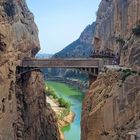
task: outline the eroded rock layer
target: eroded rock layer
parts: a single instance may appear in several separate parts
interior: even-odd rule
[[[41,77],[40,73],[36,72],[30,73],[29,75],[25,75],[21,77],[16,78],[16,68],[20,62],[24,57],[33,57],[38,51],[40,47],[38,37],[38,30],[35,23],[34,24],[34,19],[33,15],[29,10],[26,4],[25,0],[1,0],[0,3],[0,140],[55,140],[59,139],[59,135],[56,123],[55,125],[56,120],[52,111],[49,107],[45,105],[45,100],[43,79]]]
[[[99,9],[97,13],[97,18],[96,23],[97,23],[93,42],[96,49],[105,50],[110,50],[116,53],[122,54],[121,55],[121,64],[123,65],[130,66],[134,66],[135,67],[140,65],[140,46],[139,37],[134,35],[132,32],[133,28],[140,24],[140,1],[138,0],[102,0],[100,4]]]
[[[140,136],[139,135],[140,129],[140,111],[139,107],[140,99],[140,88],[139,84],[140,80],[140,76],[136,74],[129,76],[125,81],[121,81],[122,77],[123,77],[123,73],[108,71],[107,73],[100,76],[91,86],[89,91],[84,100],[83,104],[82,125],[82,140],[130,140],[131,135],[128,135],[132,132],[133,133],[138,133],[134,135]]]
[[[16,92],[18,116],[17,123],[18,124],[16,129],[17,129],[16,133],[17,135],[17,139],[19,138],[23,138],[23,140],[59,140],[59,132],[57,126],[57,120],[54,113],[48,104],[46,104],[46,98],[44,86],[45,86],[43,82],[43,78],[40,73],[39,71],[33,72],[25,74],[19,79],[17,81]]]
[[[109,50],[115,53],[120,55],[120,64],[125,67],[131,68],[133,70],[122,70],[118,71],[111,68],[105,72],[100,75],[91,85],[89,91],[84,100],[83,104],[83,108],[81,125],[82,129],[81,140],[134,140],[140,139],[140,112],[139,108],[140,98],[140,74],[138,74],[140,71],[140,36],[138,35],[140,22],[140,0],[102,0],[100,4],[99,9],[97,13],[97,23],[95,31],[95,36],[93,40],[94,46],[96,49],[103,50]]]

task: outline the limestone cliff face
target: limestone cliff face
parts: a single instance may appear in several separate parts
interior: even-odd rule
[[[88,93],[85,98],[83,104],[82,125],[82,140],[130,140],[131,135],[129,134],[134,133],[138,139],[139,137],[140,139],[140,110],[139,106],[140,100],[140,88],[139,84],[140,80],[140,76],[136,74],[129,76],[126,80],[122,82],[120,79],[122,79],[123,75],[123,73],[109,71],[105,74],[102,74],[91,86]]]
[[[46,108],[45,102],[44,89],[41,76],[38,72],[33,72],[26,76],[16,78],[16,67],[24,57],[32,57],[38,52],[39,48],[38,32],[37,28],[35,24],[33,14],[29,10],[26,4],[25,0],[1,0],[0,3],[0,127],[0,140],[34,140],[44,139],[50,140],[59,139],[59,133],[57,133],[57,127],[55,124],[55,118],[53,117],[54,113],[47,106]],[[58,138],[51,137],[55,133]],[[37,85],[40,84],[37,89],[36,85]],[[24,80],[20,79],[24,77]]]
[[[17,108],[18,112],[17,113],[18,117],[17,122],[17,128],[16,126],[17,132],[16,131],[17,136],[17,140],[19,136],[23,138],[23,140],[59,140],[59,131],[57,127],[57,120],[54,113],[48,104],[46,104],[46,98],[44,86],[43,77],[40,72],[41,71],[36,71],[22,75],[21,78],[17,79],[16,88]]]
[[[81,140],[131,140],[134,136],[135,140],[140,139],[140,112],[139,108],[140,98],[140,86],[139,84],[140,80],[140,76],[131,72],[128,75],[127,71],[121,72],[110,70],[100,75],[95,82],[92,83],[88,93],[85,98],[83,103],[82,122],[81,120],[82,132],[82,136]],[[140,68],[140,36],[135,35],[131,30],[140,24],[140,0],[102,0],[100,4],[99,9],[97,13],[97,17],[95,33],[94,37],[93,42],[95,48],[101,50],[109,50],[116,53],[120,54],[120,64],[126,67],[131,68],[139,72]]]
[[[100,4],[99,9],[97,13],[97,18],[96,23],[97,23],[95,31],[95,36],[93,42],[94,46],[99,49],[101,50],[108,49],[113,51],[113,52],[121,54],[121,64],[128,66],[135,67],[140,65],[140,46],[139,37],[136,37],[132,32],[132,30],[135,26],[140,24],[140,1],[138,0],[102,0]]]

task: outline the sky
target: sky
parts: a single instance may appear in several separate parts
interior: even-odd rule
[[[96,14],[100,1],[101,0],[27,0],[27,3],[29,8],[33,13],[35,17],[35,21],[38,27],[39,31],[39,38],[41,46],[41,49],[40,53],[44,53],[53,54],[61,50],[68,45],[77,39],[86,26],[90,24],[94,21],[96,20]]]

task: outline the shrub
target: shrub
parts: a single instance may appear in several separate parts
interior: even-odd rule
[[[52,96],[52,98],[57,99],[58,99],[58,97],[55,92],[51,87],[48,87],[46,91],[46,93],[48,96]]]
[[[121,80],[122,80],[123,83],[126,79],[126,78],[130,76],[130,75],[137,74],[137,72],[136,71],[132,71],[129,69],[126,69],[122,70],[123,73],[124,74]]]
[[[122,68],[121,68],[117,71],[120,72],[122,71]]]
[[[133,69],[132,73],[137,74],[137,71],[134,71]]]
[[[59,117],[57,118],[62,119],[69,114],[70,110],[70,103],[66,101],[62,98],[60,98],[58,99],[59,105],[59,107],[63,107],[64,109],[61,113],[61,114],[57,116]]]
[[[127,74],[126,72],[122,78],[122,82],[124,82],[128,76],[129,77],[132,73],[131,72],[127,72]]]
[[[60,98],[58,99],[59,105],[59,107],[70,108],[70,104],[62,98]]]
[[[70,110],[70,103],[66,101],[62,98],[59,98],[56,94],[53,88],[49,86],[46,86],[46,92],[47,96],[51,96],[53,99],[57,100],[58,104],[59,102],[59,107],[63,107],[64,109],[60,115],[57,116],[59,117],[57,118],[62,119],[69,114]]]
[[[138,25],[132,29],[132,33],[137,36],[139,36],[140,34],[140,25]]]
[[[117,39],[116,37],[116,43],[119,43],[122,47],[125,43],[125,40],[124,42],[123,38],[118,37]]]

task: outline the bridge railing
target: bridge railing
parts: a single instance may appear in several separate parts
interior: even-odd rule
[[[45,68],[43,67],[52,68],[76,68],[87,67],[89,68],[100,67],[101,63],[99,59],[87,58],[77,58],[73,59],[69,58],[71,59],[26,59],[22,61],[21,66],[24,67],[34,67]]]

